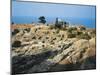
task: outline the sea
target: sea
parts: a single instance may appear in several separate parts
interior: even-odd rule
[[[82,25],[88,28],[96,28],[96,19],[80,18],[77,18],[73,17],[75,18],[71,17],[57,17],[60,18],[62,20],[70,23],[70,25]],[[16,24],[25,24],[38,23],[39,22],[39,18],[38,20],[39,17],[34,17],[30,16],[26,17],[28,16],[14,16],[12,17],[11,18],[11,22],[14,22]],[[54,24],[56,19],[56,17],[45,17],[46,23],[49,24]]]

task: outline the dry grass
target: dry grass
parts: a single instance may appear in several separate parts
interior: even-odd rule
[[[11,25],[11,29],[19,29],[22,28],[20,29],[24,28],[22,29],[26,28],[30,28],[34,26],[31,24],[13,24],[15,25]]]

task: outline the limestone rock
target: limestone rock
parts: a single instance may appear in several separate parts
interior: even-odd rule
[[[96,67],[96,39],[94,35],[93,38],[92,38],[88,40],[84,39],[80,39],[76,37],[71,38],[67,38],[68,34],[68,31],[69,27],[66,28],[67,30],[52,28],[52,29],[48,26],[42,25],[41,24],[37,25],[31,26],[31,28],[21,28],[17,30],[14,31],[14,36],[13,34],[11,41],[12,39],[12,69],[14,74],[32,73],[41,72],[59,71],[77,70],[86,69],[95,69]],[[76,26],[74,29],[74,31],[77,33],[79,31],[81,31],[83,33],[88,33],[86,28],[84,29],[85,28],[77,29],[80,28]],[[70,29],[73,29],[73,28],[70,27]],[[75,34],[76,36],[78,35],[76,34]]]

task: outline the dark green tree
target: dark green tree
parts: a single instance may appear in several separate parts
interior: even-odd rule
[[[13,26],[14,22],[12,22],[12,24]]]
[[[41,23],[45,24],[46,22],[45,17],[44,16],[41,16],[37,19],[39,19],[39,23]]]

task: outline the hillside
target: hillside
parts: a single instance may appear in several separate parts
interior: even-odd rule
[[[13,25],[12,28],[12,40],[11,38],[12,46],[12,72],[17,74],[28,73],[46,72],[63,71],[81,70],[94,69],[96,68],[96,34],[95,29],[87,29],[87,28],[82,26],[70,27],[68,26],[64,28],[58,29],[60,28],[56,28],[52,25],[48,26],[46,25],[42,25],[42,24],[40,25]]]

